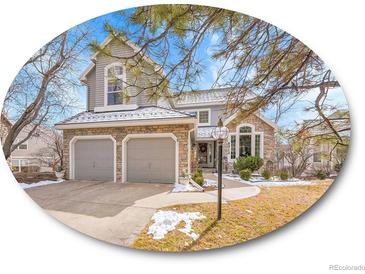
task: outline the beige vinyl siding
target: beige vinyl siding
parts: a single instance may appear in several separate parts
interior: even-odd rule
[[[137,85],[141,87],[148,88],[151,86],[151,83],[154,84],[157,82],[157,77],[154,77],[153,73],[153,69],[151,65],[149,64],[145,64],[144,69],[147,72],[148,76],[146,75],[137,79]],[[157,105],[157,100],[156,102],[155,98],[150,98],[149,94],[152,94],[147,91],[142,92],[137,98],[137,104],[140,106],[144,106]]]
[[[96,59],[96,78],[95,101],[95,107],[104,107],[104,98],[105,76],[104,74],[106,66],[114,62],[119,61],[118,59],[109,57],[102,53],[100,53]],[[107,46],[106,50],[110,51],[111,55],[121,57],[125,57],[133,55],[133,50],[129,47],[125,45],[119,44],[115,41],[113,41]],[[133,96],[128,104],[133,104],[137,102]],[[127,70],[126,81],[130,80],[129,79],[130,73],[129,74]],[[133,92],[129,91],[132,96]]]
[[[218,120],[221,115],[224,117],[224,112],[225,106],[223,105],[214,105],[212,106],[202,106],[196,107],[192,106],[188,107],[178,107],[180,106],[174,107],[177,109],[182,111],[193,110],[203,110],[210,109],[210,125],[217,125]]]
[[[88,111],[93,111],[95,106],[95,99],[96,81],[96,72],[94,68],[89,74],[87,77],[87,107]]]
[[[96,58],[96,64],[95,68],[87,77],[88,85],[90,89],[89,104],[89,110],[93,110],[95,106],[96,107],[104,107],[104,100],[105,74],[104,76],[105,67],[110,64],[115,62],[122,61],[117,58],[113,58],[104,54],[100,53]],[[107,46],[106,50],[110,51],[113,56],[126,57],[133,55],[134,53],[133,49],[127,45],[120,43],[117,41],[113,41]],[[129,101],[125,104],[136,104],[141,106],[152,105],[156,105],[158,102],[150,101],[148,100],[148,96],[146,93],[142,93],[136,97],[137,91],[136,87],[129,87],[127,90],[131,97]],[[133,83],[136,81],[139,86],[148,87],[148,81],[145,75],[143,75],[139,78],[135,80],[135,76],[131,72],[127,70],[126,73],[126,79],[127,83]],[[153,72],[152,66],[146,63],[147,70],[149,73]],[[148,77],[150,81],[154,81],[155,76],[152,75]]]
[[[41,134],[40,136],[33,136],[28,139],[24,144],[27,144],[27,145],[26,149],[15,149],[11,154],[13,158],[14,157],[35,158],[40,157],[39,154],[52,154],[52,150],[49,148],[49,144],[47,143],[52,136],[50,132],[48,136],[42,133]],[[21,132],[18,136],[17,141],[21,140],[28,136],[28,132]]]

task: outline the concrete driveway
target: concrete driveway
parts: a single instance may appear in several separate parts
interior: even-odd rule
[[[79,231],[95,238],[119,245],[129,246],[135,237],[146,226],[156,209],[148,208],[142,208],[133,206],[136,201],[161,193],[171,191],[172,185],[162,184],[121,184],[110,182],[69,181],[62,183],[27,189],[25,191],[29,194],[31,198],[51,215],[63,223]]]
[[[214,202],[218,199],[216,191],[185,193],[170,193],[173,185],[167,184],[129,183],[124,184],[109,182],[68,181],[62,183],[26,189],[31,198],[51,215],[63,223],[81,232],[98,239],[115,244],[125,246],[130,246],[136,237],[150,221],[151,216],[155,213],[158,208],[179,204]],[[252,186],[248,186],[236,185],[235,181],[234,184],[227,186],[223,191],[223,201],[235,200],[255,196],[260,192],[259,188]]]

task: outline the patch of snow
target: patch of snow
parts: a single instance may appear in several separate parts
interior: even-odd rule
[[[218,187],[218,181],[216,180],[208,179],[204,179],[204,182],[203,187]],[[224,186],[222,183],[222,188],[224,188]]]
[[[177,193],[178,192],[193,192],[197,190],[191,185],[189,184],[184,184],[176,183],[174,186],[174,187],[171,192]]]
[[[46,181],[42,181],[35,183],[19,183],[20,186],[24,189],[26,189],[36,187],[48,185],[53,184],[61,183],[65,180],[60,181],[56,181],[44,180]]]
[[[270,180],[264,180],[266,181],[250,182],[245,182],[252,185],[266,186],[270,187],[271,186],[287,186],[304,185],[311,185],[315,184],[309,181],[297,180],[278,181]]]
[[[306,181],[295,178],[291,178],[285,181],[275,178],[271,180],[267,180],[262,177],[254,177],[247,181],[240,178],[239,175],[233,174],[223,174],[222,176],[224,179],[233,180],[238,182],[256,186],[268,186],[266,187],[275,186],[285,186],[306,185],[311,185],[316,184],[310,181]],[[213,175],[218,176],[216,173]]]
[[[204,179],[204,182],[203,187],[212,187],[210,186],[214,187],[217,187],[218,183],[216,180],[208,179]]]
[[[155,222],[149,227],[147,234],[152,235],[154,240],[158,240],[163,239],[168,232],[175,230],[182,220],[185,224],[184,228],[178,229],[181,232],[192,238],[195,240],[199,238],[199,235],[194,232],[192,228],[192,222],[195,220],[199,220],[207,218],[199,212],[188,212],[180,213],[172,211],[164,211],[160,210],[154,214],[151,219]]]

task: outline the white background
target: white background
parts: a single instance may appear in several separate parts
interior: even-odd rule
[[[0,163],[0,273],[126,273],[130,272],[191,273],[239,272],[254,273],[296,273],[327,272],[330,264],[365,264],[365,217],[364,212],[365,172],[364,143],[361,136],[365,136],[364,126],[365,110],[364,76],[365,52],[365,21],[363,1],[352,1],[334,0],[330,1],[308,0],[303,1],[283,0],[237,0],[230,1],[198,1],[188,1],[193,3],[208,4],[236,10],[265,20],[280,27],[297,37],[319,54],[334,71],[347,94],[352,116],[353,132],[351,151],[342,175],[322,200],[303,216],[279,231],[242,245],[215,251],[172,255],[137,251],[109,245],[90,238],[70,229],[47,216],[16,184],[1,154]],[[0,26],[1,32],[0,55],[0,101],[2,101],[11,82],[23,64],[38,48],[63,31],[86,20],[123,8],[152,3],[163,3],[158,1],[76,0],[72,1],[8,0],[0,3]]]

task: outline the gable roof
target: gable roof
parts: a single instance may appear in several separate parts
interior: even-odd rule
[[[175,98],[175,106],[178,107],[188,106],[193,105],[197,106],[198,105],[202,105],[207,104],[205,105],[220,104],[225,104],[227,100],[227,93],[229,89],[227,88],[220,88],[222,89],[200,90],[182,93],[176,100]]]
[[[99,55],[100,51],[96,51],[91,57],[92,62],[84,71],[81,75],[80,77],[80,81],[84,83],[85,83],[87,75],[95,68],[96,57]],[[159,71],[162,75],[163,74],[162,67],[146,55],[141,56],[145,61],[149,63],[154,67],[155,71]],[[134,52],[139,52],[141,49],[138,45],[131,41],[125,38],[121,38],[122,42],[121,40],[120,42],[125,44],[132,48]],[[103,49],[116,38],[111,34],[109,34],[99,46]]]
[[[255,115],[260,119],[270,126],[276,130],[280,129],[279,128],[279,126],[275,123],[258,112],[255,112],[254,115]],[[236,118],[239,113],[240,112],[235,112],[235,113],[231,115],[231,116],[224,120],[224,124],[225,126],[227,125]]]
[[[222,105],[226,104],[229,96],[229,92],[233,90],[233,88],[228,87],[224,88],[219,88],[184,92],[177,98],[174,101],[176,107],[200,106],[217,105]],[[248,100],[254,97],[254,94],[250,92],[247,97]]]

